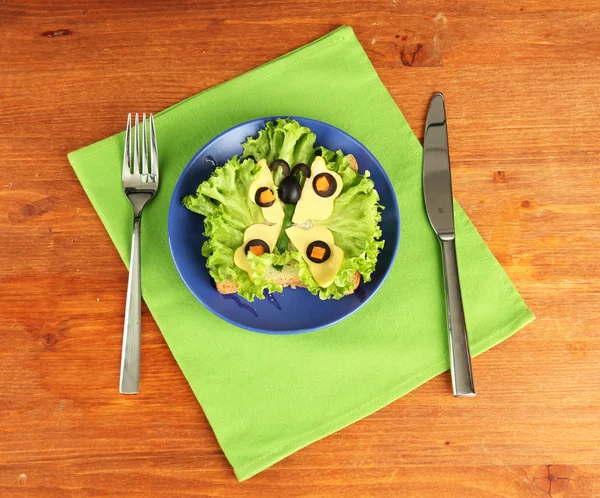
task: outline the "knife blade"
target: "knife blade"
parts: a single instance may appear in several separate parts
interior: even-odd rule
[[[452,387],[455,396],[471,397],[475,396],[475,392],[470,352],[461,293],[456,253],[452,189],[446,117],[443,94],[435,93],[431,100],[425,126],[423,164],[423,189],[426,211],[431,225],[441,244],[444,274]]]

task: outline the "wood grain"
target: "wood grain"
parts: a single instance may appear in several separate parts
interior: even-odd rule
[[[0,6],[0,334],[0,493],[6,496],[189,495],[234,496],[600,496],[600,225],[600,85],[600,8],[595,1],[524,0],[520,2],[391,0],[278,2],[126,2],[90,0],[79,2],[7,1]],[[380,76],[420,139],[429,95],[437,89],[446,94],[456,196],[539,319],[512,338],[474,360],[479,396],[468,404],[448,396],[449,380],[445,374],[373,415],[297,453],[246,482],[237,483],[200,408],[148,312],[144,310],[142,393],[135,398],[116,395],[126,272],[103,227],[73,174],[65,154],[120,130],[124,114],[134,109],[156,112],[315,39],[342,24],[351,24]]]

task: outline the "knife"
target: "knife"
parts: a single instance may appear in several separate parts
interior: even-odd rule
[[[475,396],[475,391],[470,353],[460,286],[456,253],[452,190],[446,117],[443,94],[435,93],[431,100],[425,125],[423,167],[423,188],[426,210],[431,225],[441,243],[444,272],[452,384],[454,396],[469,397]]]

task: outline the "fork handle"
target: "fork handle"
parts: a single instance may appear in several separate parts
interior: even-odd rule
[[[130,264],[124,326],[120,378],[120,394],[137,394],[139,390],[141,339],[141,280],[140,247],[141,238],[140,234],[141,220],[141,212],[134,220],[131,249]]]

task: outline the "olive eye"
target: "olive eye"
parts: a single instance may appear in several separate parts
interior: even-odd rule
[[[337,182],[331,174],[327,173],[319,173],[313,180],[313,188],[316,194],[322,197],[328,197],[332,196],[335,192],[337,188]]]
[[[306,252],[306,254],[309,260],[315,263],[322,263],[326,261],[330,258],[331,254],[331,250],[329,245],[325,242],[320,240],[316,240],[308,245]]]
[[[275,201],[275,196],[273,192],[270,188],[266,187],[261,187],[256,191],[255,198],[255,202],[258,206],[263,207],[269,207],[273,205]]]
[[[271,163],[270,168],[269,166],[270,171],[274,172],[280,167],[282,168],[282,172],[284,177],[288,176],[290,173],[290,169],[289,165],[286,161],[281,159],[277,159]]]
[[[256,256],[260,256],[266,253],[270,252],[269,246],[266,243],[266,242],[260,239],[252,239],[246,244],[245,249],[245,253],[247,254],[250,252]]]

